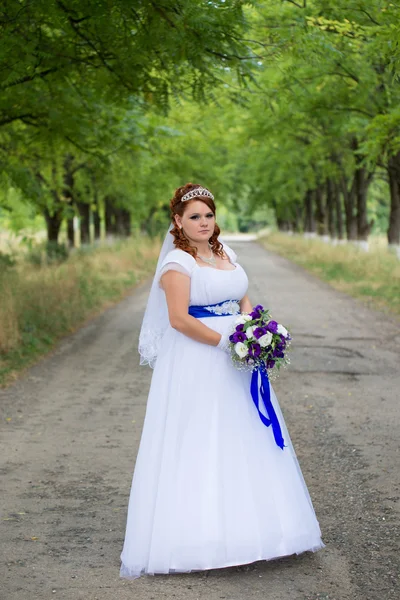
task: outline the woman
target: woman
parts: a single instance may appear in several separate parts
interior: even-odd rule
[[[271,400],[279,421],[285,444],[283,449],[276,444],[270,428],[261,421],[250,395],[250,372],[235,369],[227,351],[228,337],[239,312],[251,312],[252,305],[247,295],[248,279],[233,250],[220,240],[213,197],[208,189],[189,183],[177,189],[170,205],[172,222],[164,240],[143,321],[139,341],[140,362],[154,367],[140,445],[133,477],[120,575],[126,578],[136,578],[143,574],[171,573],[218,568],[264,560],[323,547],[319,525],[274,392],[270,385]]]

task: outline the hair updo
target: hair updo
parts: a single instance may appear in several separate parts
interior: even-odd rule
[[[195,197],[182,203],[181,199],[186,193],[200,187],[205,187],[198,184],[188,183],[176,189],[174,196],[170,202],[171,221],[174,226],[170,232],[174,237],[174,244],[176,248],[187,252],[196,258],[197,252],[195,248],[191,246],[189,241],[182,229],[177,226],[174,216],[178,215],[182,217],[187,207],[191,202],[199,200],[205,203],[216,216],[216,209],[214,201],[209,197],[201,196]],[[213,252],[223,258],[223,245],[217,240],[220,233],[220,227],[215,222],[214,232],[208,240]]]

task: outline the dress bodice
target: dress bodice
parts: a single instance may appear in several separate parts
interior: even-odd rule
[[[231,299],[241,300],[247,292],[248,286],[248,278],[242,266],[236,261],[237,257],[235,252],[226,244],[223,241],[223,247],[234,269],[224,270],[212,267],[202,267],[197,262],[190,254],[180,249],[175,249],[169,252],[165,257],[161,266],[160,273],[160,277],[166,270],[174,269],[182,272],[190,276],[191,280],[189,305],[202,305],[213,304],[221,302]]]
[[[221,302],[231,299],[241,300],[247,292],[248,286],[248,279],[245,271],[238,263],[234,263],[236,267],[235,269],[225,270],[218,269],[211,267],[200,267],[196,262],[196,267],[192,270],[190,296],[190,305],[200,305],[213,304]]]

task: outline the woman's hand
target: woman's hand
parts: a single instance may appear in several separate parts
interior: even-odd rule
[[[228,353],[230,353],[230,348],[229,343],[230,345],[229,338],[229,332],[225,333],[223,333],[221,334],[221,338],[217,345],[217,347],[224,351]]]

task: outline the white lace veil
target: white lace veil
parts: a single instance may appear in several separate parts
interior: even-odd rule
[[[149,365],[154,369],[160,343],[169,321],[167,305],[164,291],[158,286],[158,277],[161,265],[167,253],[174,249],[173,236],[170,232],[174,226],[171,222],[166,234],[161,248],[144,315],[140,332],[138,349],[140,356],[140,365]]]

